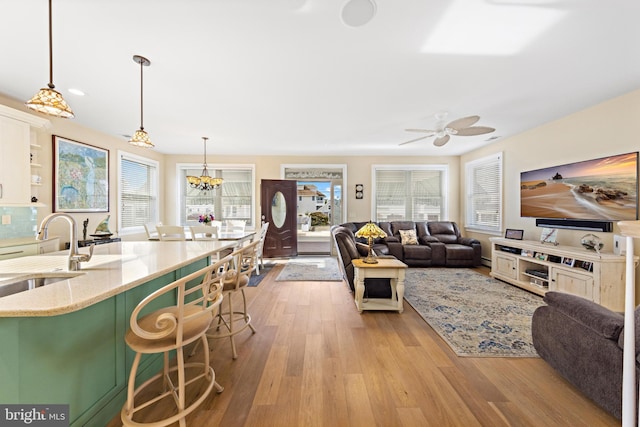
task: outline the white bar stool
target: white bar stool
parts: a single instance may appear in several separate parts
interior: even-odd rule
[[[215,380],[215,372],[209,365],[209,349],[206,334],[214,318],[214,311],[218,309],[223,299],[223,281],[232,257],[228,256],[200,270],[173,282],[156,291],[140,302],[131,315],[130,328],[125,337],[126,344],[136,352],[128,382],[127,400],[121,411],[121,418],[124,426],[165,426],[178,422],[180,426],[186,426],[185,417],[199,406],[215,387],[219,394],[223,389]],[[135,388],[135,379],[142,354],[154,353],[164,353],[164,366],[162,371]],[[176,408],[171,414],[162,419],[145,422],[135,420],[136,412],[153,405],[161,405],[163,415],[167,412],[166,408],[172,404]],[[203,346],[203,362],[184,363],[184,347],[200,340]],[[157,306],[158,298],[172,293],[177,293],[176,304],[158,309],[149,314],[143,316],[139,315],[150,304]],[[186,388],[193,384],[199,388],[195,401],[186,403]],[[153,385],[157,388],[158,393],[152,393],[153,397],[145,402],[135,398],[146,389],[153,390]],[[176,351],[176,365],[170,368],[169,353],[172,349]],[[196,374],[187,379],[187,370],[191,371],[195,370]],[[189,287],[195,280],[199,281],[197,285]],[[202,386],[202,378],[206,382]]]
[[[247,310],[246,298],[244,290],[248,283],[257,261],[257,250],[261,241],[255,241],[248,245],[240,248],[236,250],[230,255],[233,259],[232,265],[226,273],[224,278],[223,289],[224,297],[228,302],[228,309],[224,312],[221,304],[217,317],[217,324],[213,326],[207,334],[208,338],[230,338],[232,350],[232,355],[233,359],[237,359],[237,353],[234,338],[234,336],[249,327],[254,335],[257,332],[251,323],[251,317]],[[234,311],[232,297],[236,293],[241,293],[243,302],[242,311]],[[239,325],[235,324],[240,321]],[[224,329],[220,328],[224,325]]]

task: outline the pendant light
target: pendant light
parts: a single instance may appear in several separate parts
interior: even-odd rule
[[[74,113],[58,91],[56,91],[53,82],[53,58],[52,35],[52,0],[49,0],[49,80],[48,87],[41,89],[33,98],[26,102],[26,106],[30,109],[56,117],[67,118],[74,118]]]
[[[202,137],[204,144],[204,156],[203,169],[200,177],[192,176],[187,176],[187,182],[190,187],[198,189],[202,191],[206,191],[219,188],[223,181],[223,179],[218,177],[210,177],[207,167],[206,152],[206,145],[208,138],[206,137]]]
[[[154,144],[150,140],[148,135],[143,126],[143,66],[150,66],[150,61],[146,58],[139,55],[134,55],[132,60],[140,65],[140,112],[141,120],[140,129],[136,130],[134,134],[129,143],[136,146],[147,148],[153,148]]]

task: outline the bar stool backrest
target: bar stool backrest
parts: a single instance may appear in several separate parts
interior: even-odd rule
[[[214,311],[222,301],[223,280],[226,274],[232,257],[228,256],[206,267],[177,280],[163,287],[146,297],[136,306],[130,318],[130,329],[142,341],[153,341],[164,340],[166,350],[182,347],[199,338],[202,334],[194,334],[191,341],[183,341],[184,329],[191,324],[202,324],[206,325],[202,333],[208,329]],[[170,293],[176,294],[175,305],[158,309],[156,300],[161,297]],[[154,307],[154,311],[150,314],[144,315],[148,306]],[[198,321],[203,316],[209,320]],[[193,285],[194,281],[198,284]]]

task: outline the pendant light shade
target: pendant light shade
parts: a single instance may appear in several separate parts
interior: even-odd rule
[[[134,55],[133,58],[134,62],[140,64],[140,112],[141,120],[140,129],[136,130],[134,134],[129,143],[136,146],[147,148],[153,148],[154,144],[150,140],[148,133],[144,130],[143,123],[143,66],[150,66],[150,61],[146,58],[139,55]]]
[[[52,36],[52,0],[49,0],[49,80],[48,87],[41,89],[33,98],[26,102],[26,106],[30,109],[56,117],[67,118],[74,118],[74,113],[58,91],[56,91],[53,82],[53,59]]]
[[[198,189],[202,191],[206,191],[215,189],[219,188],[223,181],[223,178],[213,177],[209,176],[209,173],[207,168],[206,151],[206,145],[208,138],[206,137],[202,137],[204,142],[204,156],[203,169],[200,177],[192,176],[187,176],[187,182],[190,187]]]

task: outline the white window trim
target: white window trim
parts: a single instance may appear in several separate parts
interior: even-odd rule
[[[208,170],[223,169],[251,169],[251,188],[252,194],[251,209],[253,213],[251,223],[247,225],[247,230],[255,230],[255,222],[257,219],[258,214],[256,212],[256,200],[258,196],[256,193],[256,185],[255,164],[212,164],[208,163],[207,166]],[[182,176],[182,171],[186,169],[197,169],[202,170],[202,163],[176,163],[176,191],[179,206],[181,206],[182,201],[185,196],[184,191],[185,187],[183,182],[181,182]],[[178,218],[180,218],[180,213],[178,209]]]
[[[443,221],[449,218],[449,180],[449,166],[445,164],[426,164],[410,165],[406,164],[398,165],[388,165],[390,164],[378,165],[375,164],[371,166],[371,185],[372,191],[370,212],[370,216],[375,222],[376,202],[377,191],[376,184],[376,170],[422,170],[439,171],[443,172],[442,185],[442,192],[444,204],[442,211],[443,213]]]
[[[286,179],[285,174],[287,169],[306,169],[304,168],[312,169],[342,169],[342,201],[341,199],[342,207],[342,218],[340,223],[344,223],[347,222],[348,203],[347,190],[348,186],[347,171],[347,164],[280,164],[280,179]],[[319,178],[311,178],[311,180],[321,179]],[[303,181],[303,178],[298,180]]]
[[[504,208],[503,201],[503,176],[504,166],[503,153],[500,152],[470,161],[465,164],[465,229],[481,233],[493,235],[502,235],[503,225],[503,212]],[[473,174],[470,173],[471,169],[483,164],[492,163],[498,160],[499,169],[498,186],[500,190],[498,194],[499,198],[498,221],[498,228],[484,227],[469,223],[471,214],[472,216],[470,199],[472,195],[471,193],[473,186],[472,180]]]
[[[142,226],[123,228],[121,211],[122,207],[122,192],[121,177],[122,167],[121,163],[122,159],[126,159],[148,165],[155,168],[156,172],[152,186],[156,193],[156,203],[157,205],[155,211],[157,216],[160,208],[159,180],[160,172],[160,165],[158,161],[121,150],[117,150],[117,155],[117,210],[117,226],[119,235],[127,235],[145,233],[144,226]],[[152,222],[158,222],[159,218],[156,217]]]

